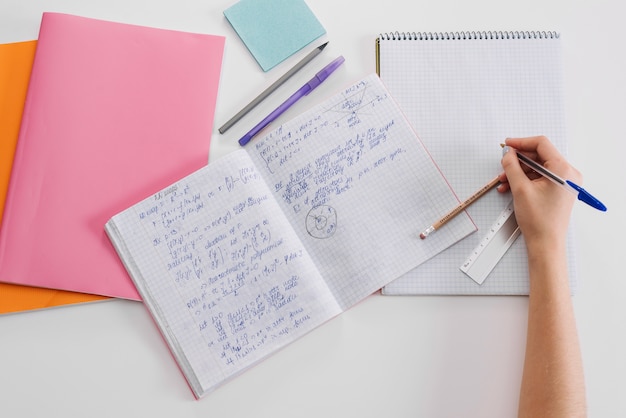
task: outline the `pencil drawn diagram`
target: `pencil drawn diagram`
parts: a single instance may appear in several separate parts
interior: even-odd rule
[[[380,102],[387,98],[386,94],[381,96],[379,95],[374,96],[369,93],[368,85],[364,83],[359,85],[353,86],[350,90],[345,92],[343,100],[326,111],[336,113],[342,116],[334,121],[334,125],[338,127],[340,122],[345,121],[350,129],[351,128],[361,123],[361,116],[368,114],[368,110],[374,112],[373,108]]]
[[[306,217],[306,229],[309,235],[318,239],[326,239],[331,237],[335,232],[337,228],[337,213],[335,209],[326,205],[321,205],[311,209]]]

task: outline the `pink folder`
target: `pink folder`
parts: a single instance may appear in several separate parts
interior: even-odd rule
[[[2,215],[19,132],[19,128],[30,75],[34,58],[37,40],[21,42],[0,44],[0,221]],[[108,299],[102,296],[52,289],[48,289],[4,283],[0,283],[0,314],[10,313],[97,301]]]
[[[103,21],[56,13],[44,13],[25,105],[0,234],[0,281],[138,300],[139,296],[103,229],[105,223],[113,215],[178,179],[207,164],[224,44],[224,37],[150,28]]]

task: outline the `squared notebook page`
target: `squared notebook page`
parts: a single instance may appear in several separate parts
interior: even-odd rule
[[[457,202],[452,191],[376,75],[372,74],[276,129],[252,141],[246,148],[229,154],[114,216],[106,225],[106,231],[193,390],[198,397],[364,298],[476,229],[467,215],[458,216],[458,227],[427,241],[419,239],[420,227],[438,211]]]
[[[201,397],[216,387],[339,313],[339,307],[309,256],[292,229],[245,151],[240,150],[229,154],[147,198],[112,218],[105,226],[110,237],[196,396]]]
[[[474,231],[475,227],[465,213],[450,223],[454,226],[426,241],[419,238],[420,230],[441,212],[459,203],[445,179],[376,74],[371,75],[344,89],[320,105],[298,116],[264,137],[255,139],[248,146],[249,153],[275,195],[281,207],[343,309],[348,308],[391,281],[417,266]]]
[[[544,135],[550,138],[564,155],[567,150],[562,84],[560,41],[555,33],[482,33],[442,34],[414,33],[380,36],[378,48],[380,77],[402,109],[459,197],[465,199],[500,172],[501,144],[505,138]],[[511,199],[510,194],[500,194],[493,190],[466,209],[478,227],[478,231],[426,263],[385,287],[384,294],[528,294],[526,253],[523,237],[517,239],[482,285],[477,284],[458,269]],[[570,277],[574,277],[573,258],[570,254]],[[453,226],[446,225],[432,236]],[[571,231],[569,250],[572,254]]]

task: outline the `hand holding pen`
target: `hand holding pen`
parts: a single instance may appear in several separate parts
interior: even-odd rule
[[[567,202],[571,196],[562,196],[564,190],[573,193],[578,199],[599,210],[606,211],[606,206],[579,185],[582,177],[580,173],[565,161],[559,152],[545,136],[527,138],[507,139],[506,144],[502,144],[504,156],[502,162],[505,172],[494,178],[468,198],[445,215],[420,233],[420,238],[424,239],[448,222],[493,188],[497,186],[498,191],[503,192],[512,190],[515,201],[516,217],[530,218],[535,220],[541,217],[548,220],[552,219],[552,212],[567,214],[554,221],[556,225],[563,220],[566,228],[569,221],[569,210],[561,210],[562,203]],[[565,175],[565,179],[549,170],[545,166],[554,166]],[[510,152],[512,147],[519,149],[530,154],[524,154],[520,151]],[[541,179],[538,185],[533,185],[533,181]],[[542,163],[537,162],[527,155],[531,155]],[[520,164],[525,165],[529,170],[523,170]],[[518,158],[507,157],[508,153]],[[558,190],[548,190],[556,187]]]
[[[564,191],[572,191],[582,200],[597,209],[605,211],[606,207],[578,185],[582,180],[582,174],[568,163],[554,146],[546,137],[510,138],[506,140],[502,164],[505,172],[500,178],[502,184],[497,188],[501,192],[512,190],[517,221],[527,242],[537,241],[533,238],[564,238],[567,228],[572,207],[575,201],[575,195]],[[523,166],[527,166],[531,170],[525,170]]]

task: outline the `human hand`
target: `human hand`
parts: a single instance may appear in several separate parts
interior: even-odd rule
[[[554,184],[544,177],[521,165],[514,151],[510,150],[502,157],[502,164],[504,171],[500,178],[502,184],[497,188],[501,192],[505,192],[510,189],[513,195],[515,213],[518,224],[525,238],[526,243],[529,248],[536,245],[542,247],[564,243],[572,207],[576,197]],[[507,146],[525,154],[558,175],[578,183],[582,180],[582,175],[566,161],[552,143],[544,136],[524,138],[509,138],[504,142]]]

